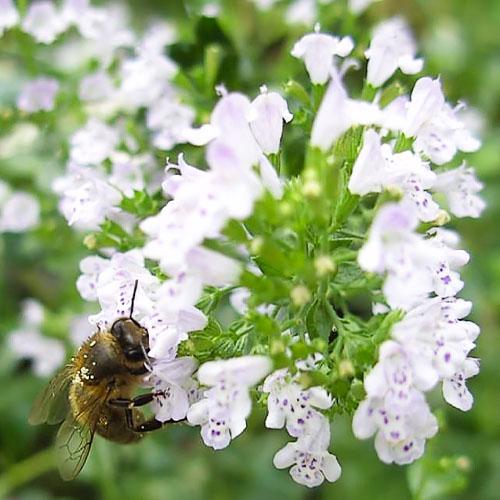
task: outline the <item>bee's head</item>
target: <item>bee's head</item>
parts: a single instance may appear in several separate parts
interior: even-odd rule
[[[147,330],[132,318],[121,318],[114,322],[111,328],[111,332],[118,342],[126,359],[130,361],[147,361],[147,353],[149,350],[149,339]]]

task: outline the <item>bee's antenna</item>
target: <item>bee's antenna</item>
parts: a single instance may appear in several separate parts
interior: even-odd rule
[[[131,305],[129,318],[132,319],[132,316],[134,308],[135,299],[138,286],[138,280],[135,280],[133,292],[131,301]]]

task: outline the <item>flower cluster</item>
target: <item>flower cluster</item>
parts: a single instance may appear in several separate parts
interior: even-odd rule
[[[32,364],[34,373],[40,376],[48,376],[61,366],[65,356],[65,350],[63,344],[58,340],[45,337],[41,332],[42,325],[44,320],[44,310],[42,305],[35,300],[29,299],[23,303],[22,320],[18,328],[10,333],[8,338],[9,346],[13,353],[18,357],[24,359],[28,359]]]
[[[40,44],[60,43],[75,57],[67,38],[85,47],[76,59],[85,62],[74,83],[42,75],[23,84],[16,101],[19,117],[34,121],[57,117],[64,105],[77,107],[72,128],[63,136],[64,170],[45,182],[52,190],[44,195],[65,226],[70,225],[92,254],[82,258],[76,286],[82,301],[93,303],[88,323],[81,314],[70,316],[77,343],[95,329],[109,329],[117,319],[131,316],[149,332],[144,382],[153,392],[152,410],[159,422],[180,421],[199,427],[204,444],[219,451],[245,430],[253,404],[267,404],[266,428],[286,430],[293,440],[274,455],[274,466],[288,469],[295,482],[310,487],[340,478],[341,467],[330,449],[330,422],[338,413],[353,415],[354,436],[364,439],[375,435],[375,448],[381,461],[406,465],[422,455],[426,441],[439,430],[425,395],[440,383],[446,403],[468,411],[474,402],[465,380],[479,372],[478,360],[470,356],[480,329],[465,319],[473,304],[456,296],[465,287],[459,273],[470,257],[459,245],[459,234],[443,227],[453,216],[478,218],[486,206],[479,194],[482,186],[465,157],[480,147],[461,104],[453,106],[446,100],[441,79],[418,75],[425,66],[412,33],[403,18],[391,18],[375,27],[370,41],[322,31],[319,24],[294,43],[288,58],[309,75],[310,85],[291,79],[282,90],[264,85],[251,97],[217,84],[224,52],[215,44],[185,61],[174,42],[183,38],[170,24],[156,21],[140,36],[128,26],[127,11],[119,5],[93,6],[88,0],[34,1],[21,17],[11,0],[0,0],[0,34],[16,25]],[[46,376],[61,363],[64,353],[61,343],[41,337],[42,310],[31,302],[19,329],[9,337],[15,356],[33,359],[35,373]],[[37,199],[2,182],[0,186],[0,231],[22,232],[44,223]],[[312,26],[330,6],[330,1],[299,0],[288,2],[285,14],[288,23]],[[351,0],[338,8],[353,18],[370,6],[371,2]],[[281,9],[273,0],[254,2],[260,10]],[[204,16],[218,18],[218,5],[205,6]],[[349,87],[347,73],[363,87],[358,95]]]
[[[217,238],[229,219],[244,220],[251,214],[254,202],[267,187],[276,197],[281,195],[281,183],[274,169],[264,153],[274,153],[278,151],[284,120],[289,121],[292,117],[288,111],[286,103],[280,95],[263,88],[261,94],[251,102],[244,95],[237,93],[224,94],[213,111],[210,122],[199,129],[192,130],[187,137],[192,142],[209,142],[206,151],[206,159],[210,169],[204,171],[188,165],[181,155],[178,165],[167,165],[167,176],[162,185],[163,192],[173,199],[155,216],[141,222],[141,229],[150,237],[144,249],[145,256],[158,261],[162,270],[171,275],[193,267],[203,275],[205,284],[221,286],[234,280],[237,270],[231,262],[200,247],[201,243],[208,238]],[[180,174],[171,174],[171,169],[176,169]],[[258,172],[254,172],[253,165],[258,165]],[[210,262],[211,266],[203,264]]]
[[[4,182],[0,180],[0,232],[24,232],[34,228],[39,224],[40,216],[40,208],[38,200],[32,194],[22,191],[14,191]]]
[[[379,458],[385,462],[403,464],[412,462],[423,454],[425,441],[437,432],[437,423],[423,395],[441,381],[445,400],[452,405],[465,411],[472,407],[472,397],[465,385],[465,379],[479,373],[478,360],[468,356],[480,331],[476,324],[461,319],[470,313],[472,304],[454,296],[464,287],[457,270],[468,262],[469,256],[465,251],[457,249],[458,235],[450,230],[434,227],[423,234],[419,231],[419,221],[439,226],[448,221],[449,216],[432,197],[432,192],[444,194],[451,212],[457,216],[479,217],[485,203],[476,193],[482,188],[471,168],[464,165],[438,173],[432,170],[431,163],[439,166],[451,161],[458,151],[475,151],[481,144],[468,131],[458,115],[459,108],[454,109],[445,101],[439,80],[423,77],[416,82],[410,98],[400,97],[390,105],[381,120],[383,135],[369,128],[364,134],[363,146],[353,168],[348,190],[359,195],[388,190],[399,193],[401,201],[384,205],[375,217],[366,242],[359,251],[358,260],[361,269],[384,275],[383,293],[389,308],[406,310],[405,318],[394,326],[391,333],[393,340],[388,340],[380,346],[379,361],[365,379],[366,398],[359,406],[353,418],[353,431],[358,438],[367,438],[376,433],[375,446]],[[411,150],[397,151],[397,144],[383,141],[389,130],[396,130],[405,138],[413,138]],[[398,57],[414,57],[414,50],[409,41],[393,47],[401,52]],[[368,81],[377,86],[387,79],[386,73],[378,80],[370,79],[370,65],[368,65]],[[388,27],[384,25],[375,35],[372,45],[381,38]],[[370,64],[378,56],[369,47]],[[389,73],[395,71],[396,54]]]
[[[274,456],[274,465],[279,468],[291,467],[290,474],[297,483],[312,487],[317,486],[323,482],[325,478],[329,481],[336,481],[342,472],[335,456],[328,452],[330,440],[330,428],[328,420],[318,409],[328,409],[334,404],[328,393],[321,387],[302,388],[286,369],[282,369],[275,372],[266,378],[262,390],[268,394],[268,415],[265,423],[266,427],[278,429],[285,426],[291,436],[297,438],[295,442],[289,443]]]
[[[301,24],[309,26],[313,25],[319,18],[319,14],[318,7],[328,6],[336,0],[320,0],[317,2],[314,0],[293,0],[288,7],[285,13],[285,19],[290,24]],[[357,15],[365,11],[374,0],[349,0],[348,5],[349,11]],[[265,12],[273,7],[277,0],[252,0],[259,9]]]

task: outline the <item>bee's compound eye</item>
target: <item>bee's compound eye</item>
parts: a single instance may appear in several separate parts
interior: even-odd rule
[[[134,347],[136,348],[132,348],[124,350],[124,354],[127,359],[131,361],[140,361],[144,359],[144,354],[141,348],[139,347]]]
[[[113,323],[113,324],[111,328],[111,332],[113,336],[117,338],[119,340],[123,338],[125,333],[125,329],[122,320],[118,320]]]

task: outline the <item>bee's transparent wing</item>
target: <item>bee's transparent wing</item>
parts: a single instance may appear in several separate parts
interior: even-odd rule
[[[35,400],[29,415],[28,420],[31,425],[37,425],[42,423],[55,424],[62,422],[66,416],[69,408],[68,391],[72,376],[70,365],[67,365],[58,372],[49,383],[44,390],[41,391]]]
[[[90,451],[95,429],[95,425],[81,425],[77,423],[72,414],[69,414],[59,429],[56,438],[55,446],[58,466],[62,480],[68,481],[74,479],[79,473],[83,467]]]

